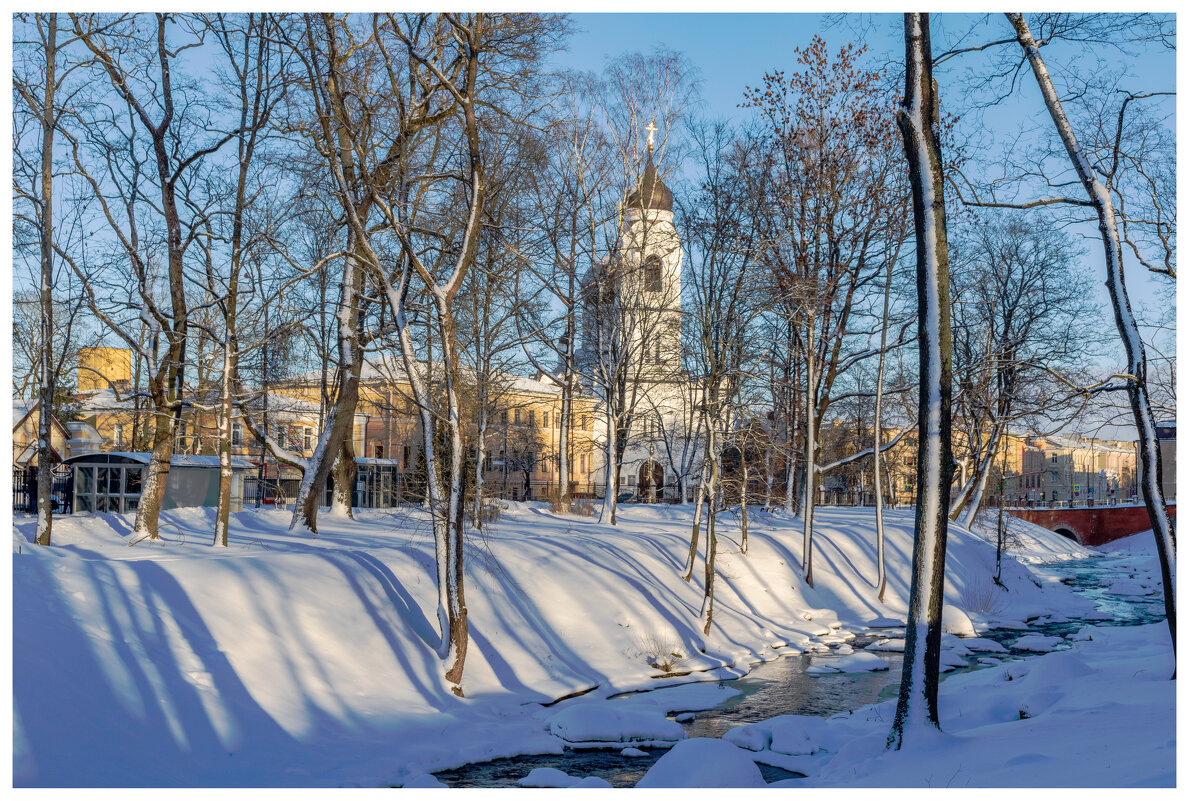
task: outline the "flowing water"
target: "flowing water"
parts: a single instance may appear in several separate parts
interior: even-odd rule
[[[814,663],[829,664],[830,655],[817,654],[792,655],[755,665],[745,677],[721,683],[741,692],[716,708],[699,712],[690,720],[682,723],[689,737],[720,737],[733,727],[782,715],[795,714],[825,717],[895,697],[898,690],[903,654],[892,652],[877,653],[891,665],[886,671],[811,675],[804,670]],[[1159,593],[1119,595],[1111,592],[1114,581],[1125,575],[1116,559],[1109,557],[1077,560],[1046,566],[1038,571],[1053,575],[1081,594],[1095,601],[1101,617],[1090,620],[1031,621],[1027,629],[990,629],[981,636],[995,640],[1009,649],[1008,653],[977,653],[967,658],[968,666],[947,672],[943,677],[987,667],[979,658],[1009,661],[1037,654],[1011,648],[1017,639],[1028,634],[1068,636],[1088,623],[1125,626],[1163,621],[1163,601]],[[451,787],[516,787],[516,781],[536,768],[553,767],[577,777],[597,776],[617,787],[632,787],[665,751],[653,747],[644,758],[621,756],[622,743],[612,750],[576,750],[557,755],[526,756],[470,764],[434,774]],[[865,632],[849,643],[856,651],[881,636],[903,636],[900,631]],[[760,768],[768,782],[800,775],[762,764]]]

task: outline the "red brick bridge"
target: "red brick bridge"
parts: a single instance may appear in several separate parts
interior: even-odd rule
[[[1048,529],[1088,546],[1097,546],[1152,528],[1145,507],[1141,505],[1130,505],[1058,508],[1018,508],[1007,510],[1012,515]],[[1176,504],[1168,504],[1169,515],[1175,520]]]

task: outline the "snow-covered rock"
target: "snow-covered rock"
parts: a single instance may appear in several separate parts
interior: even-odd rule
[[[1044,652],[1053,650],[1058,646],[1065,642],[1063,638],[1058,636],[1048,636],[1036,634],[1022,636],[1014,643],[1013,647],[1018,650],[1022,650],[1038,652]]]
[[[545,787],[556,788],[569,787],[576,783],[578,779],[556,768],[534,768],[529,774],[517,780],[517,784],[524,787]]]
[[[754,788],[767,786],[759,769],[747,752],[726,741],[706,738],[694,738],[679,743],[659,759],[637,783],[636,788]]]
[[[547,724],[547,731],[569,743],[620,742],[624,743],[639,742],[676,741],[686,738],[685,730],[677,723],[666,718],[656,708],[643,708],[626,704],[606,703],[593,703],[566,708],[554,714]]]
[[[445,788],[449,787],[436,777],[428,773],[422,773],[411,778],[405,781],[402,786],[405,788],[416,788],[420,789],[437,788]]]
[[[968,615],[960,608],[951,604],[944,604],[942,611],[942,620],[943,632],[961,637],[978,637],[977,633]]]

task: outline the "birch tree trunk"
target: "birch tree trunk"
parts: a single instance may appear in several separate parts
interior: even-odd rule
[[[40,208],[38,213],[41,264],[39,293],[41,347],[39,373],[40,378],[38,439],[37,448],[38,469],[37,520],[35,544],[50,546],[52,529],[52,426],[54,409],[55,377],[53,357],[54,316],[52,291],[53,279],[53,153],[57,111],[55,107],[57,44],[57,13],[45,15],[47,26],[45,56],[44,93],[39,115],[42,133],[40,177],[41,187]]]
[[[816,440],[815,423],[816,409],[814,385],[815,378],[814,371],[815,358],[814,349],[814,318],[810,315],[807,330],[806,386],[805,455],[805,472],[804,501],[802,509],[803,524],[802,578],[809,587],[813,587],[812,568],[812,522],[814,506],[815,462],[816,458],[815,449]]]
[[[700,529],[704,502],[707,495],[706,488],[706,460],[704,460],[702,474],[699,478],[698,488],[695,497],[690,545],[685,571],[682,577],[685,582],[690,582],[696,559],[697,548],[700,536]]]
[[[1138,437],[1138,461],[1142,476],[1141,491],[1151,524],[1160,561],[1166,617],[1175,653],[1176,639],[1175,568],[1175,536],[1163,492],[1163,474],[1154,418],[1148,393],[1146,352],[1130,304],[1124,278],[1122,244],[1118,230],[1114,205],[1110,192],[1102,183],[1078,141],[1053,84],[1036,42],[1022,14],[1008,12],[1007,17],[1015,32],[1017,40],[1028,60],[1058,134],[1087,195],[1094,207],[1103,244],[1107,271],[1107,284],[1117,327],[1128,361],[1128,394]]]
[[[884,536],[881,464],[881,452],[883,432],[882,423],[882,401],[886,358],[887,330],[889,315],[893,262],[889,260],[887,267],[882,319],[880,353],[877,372],[874,417],[874,446],[873,459],[877,552],[877,598],[883,603],[886,589],[885,542]]]
[[[609,409],[606,415],[607,425],[607,430],[605,452],[605,496],[600,512],[599,523],[612,525],[616,525],[615,514],[617,505],[618,483],[618,472],[616,468],[617,437],[617,424]],[[609,400],[604,401],[609,404]]]
[[[899,750],[907,739],[914,739],[930,728],[939,729],[937,701],[948,511],[953,465],[950,441],[951,349],[948,255],[941,151],[938,133],[937,88],[932,76],[932,61],[927,14],[908,13],[904,16],[906,75],[905,97],[897,115],[909,164],[916,236],[920,382],[917,482],[919,489],[916,511],[912,574],[902,678],[894,720],[887,740],[887,750]]]

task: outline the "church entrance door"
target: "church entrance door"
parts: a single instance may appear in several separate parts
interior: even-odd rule
[[[650,460],[641,465],[638,478],[638,487],[640,500],[652,503],[663,498],[664,482],[664,469],[659,463]]]

